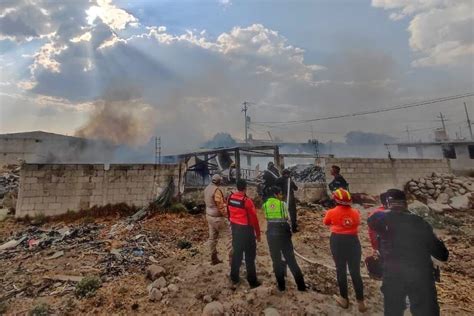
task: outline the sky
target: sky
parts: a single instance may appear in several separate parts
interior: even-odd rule
[[[341,119],[292,124],[286,122],[372,110],[408,103],[474,92],[474,2],[470,0],[272,0],[184,0],[180,1],[110,0],[1,0],[0,5],[0,133],[40,130],[108,140],[118,144],[143,145],[156,135],[161,136],[165,153],[194,147],[219,132],[228,132],[241,140],[244,136],[244,119],[241,109],[243,101],[249,101],[250,131],[254,138],[269,139],[268,133],[288,141],[305,141],[313,137],[323,141],[343,141],[346,132],[359,131],[389,134],[405,141],[409,128],[411,140],[430,139],[434,128],[441,126],[438,116],[441,111],[447,119],[447,129],[451,137],[468,135],[463,101],[474,119],[474,97],[460,99],[402,110]]]

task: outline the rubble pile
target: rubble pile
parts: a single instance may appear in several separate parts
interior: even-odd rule
[[[289,168],[291,175],[295,182],[306,183],[325,183],[325,175],[324,171],[321,167],[314,165],[304,165],[300,164]]]
[[[405,189],[415,199],[427,204],[433,211],[440,213],[452,210],[465,211],[473,208],[474,202],[474,178],[468,177],[457,177],[451,174],[441,174],[433,173],[431,177],[413,179],[406,184]]]
[[[8,209],[16,207],[14,202],[18,195],[19,182],[20,176],[20,166],[14,165],[5,165],[0,171],[0,208],[6,208]]]

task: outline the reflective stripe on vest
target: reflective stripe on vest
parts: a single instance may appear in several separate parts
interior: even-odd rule
[[[281,201],[275,198],[270,198],[264,203],[263,208],[264,212],[267,220],[279,219],[286,220],[287,216],[285,211],[284,202]]]
[[[227,207],[229,219],[230,221],[232,216],[236,216],[234,215],[241,210],[245,212],[245,215],[247,219],[247,224],[250,225],[250,219],[247,211],[245,207],[245,202],[247,198],[248,197],[244,195],[242,199],[236,198],[234,197],[234,193],[232,193],[228,198],[227,203]]]

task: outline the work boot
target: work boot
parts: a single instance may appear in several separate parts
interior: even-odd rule
[[[363,300],[362,301],[358,301],[358,308],[359,312],[363,313],[368,310],[368,309]]]
[[[220,261],[217,255],[217,253],[213,253],[211,256],[211,265],[216,265],[222,263],[221,259]]]
[[[277,282],[277,286],[279,290],[280,291],[282,292],[286,290],[286,287],[285,282]]]
[[[257,288],[258,287],[262,285],[262,284],[261,282],[257,280],[258,281],[253,282],[255,283],[249,284],[251,289]]]
[[[306,284],[300,284],[302,285],[297,285],[298,292],[299,291],[303,292],[307,291],[307,287]]]
[[[334,297],[336,301],[337,304],[341,307],[345,309],[347,309],[349,307],[349,303],[348,299],[346,299],[340,296],[334,295]]]

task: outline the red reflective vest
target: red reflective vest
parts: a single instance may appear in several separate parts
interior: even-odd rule
[[[260,235],[260,229],[256,213],[256,210],[253,201],[245,195],[245,193],[239,191],[231,194],[228,199],[227,204],[228,213],[230,222],[239,225],[249,225],[254,228],[255,234],[259,239]]]

